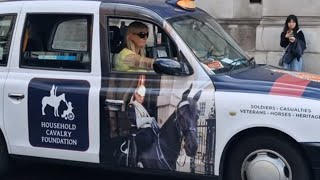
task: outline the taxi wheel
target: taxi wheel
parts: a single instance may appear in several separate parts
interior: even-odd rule
[[[6,144],[2,135],[1,133],[0,138],[0,176],[3,176],[7,174],[9,170],[9,157]]]
[[[276,180],[311,180],[311,174],[308,165],[295,144],[291,143],[286,139],[278,136],[266,135],[257,135],[259,136],[250,137],[239,141],[235,146],[231,147],[233,151],[229,155],[227,164],[226,165],[226,171],[224,174],[226,180]]]

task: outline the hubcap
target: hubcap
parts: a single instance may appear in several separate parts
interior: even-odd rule
[[[279,154],[273,151],[269,150],[257,150],[246,157],[242,165],[241,172],[242,180],[292,180],[292,172],[290,166],[286,160]]]

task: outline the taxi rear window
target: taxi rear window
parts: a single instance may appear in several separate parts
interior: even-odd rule
[[[28,68],[28,67],[44,69],[77,70],[85,71],[89,72],[91,69],[91,60],[90,56],[91,52],[90,44],[91,36],[91,28],[92,18],[90,15],[46,14],[29,14],[25,24],[21,50],[21,59],[20,66]]]

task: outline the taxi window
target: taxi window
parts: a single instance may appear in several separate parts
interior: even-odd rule
[[[82,51],[87,51],[87,43],[88,45],[87,38],[87,29],[88,25],[86,19],[78,19],[76,20],[72,20],[63,22],[58,25],[55,35],[53,39],[52,48],[55,49],[67,50]],[[70,31],[70,29],[74,29],[75,28],[79,29],[76,31]]]
[[[21,67],[26,68],[34,68],[60,70],[72,70],[90,72],[91,68],[91,61],[90,57],[91,51],[90,47],[91,31],[91,27],[92,17],[89,15],[45,14],[29,14],[25,25],[22,45],[21,50]]]
[[[8,56],[10,48],[11,40],[15,22],[15,16],[13,15],[0,15],[0,65],[5,65],[7,64]]]
[[[155,73],[152,69],[152,63],[148,63],[145,59],[153,59],[161,57],[172,58],[177,58],[177,49],[175,45],[163,29],[155,24],[141,20],[134,19],[114,18],[108,18],[107,22],[108,26],[107,33],[108,37],[108,41],[110,49],[109,56],[112,71],[121,72],[146,72]],[[140,51],[140,56],[139,63],[132,63],[137,61],[135,60],[132,61],[131,66],[126,57],[128,57],[134,52],[130,50],[135,48],[131,44],[135,46],[143,46]],[[130,32],[132,40],[130,45],[130,43],[127,42]],[[144,33],[148,31],[148,35],[140,34],[138,33]],[[136,23],[136,25],[132,25],[132,23]],[[141,27],[147,27],[146,29]],[[131,23],[131,28],[129,28]],[[124,63],[122,62],[127,61]]]

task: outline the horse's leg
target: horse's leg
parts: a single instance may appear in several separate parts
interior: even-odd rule
[[[58,108],[54,108],[55,116],[58,117],[59,117]]]
[[[44,104],[42,104],[42,115],[45,115],[44,108],[45,110],[46,104],[44,107]]]

